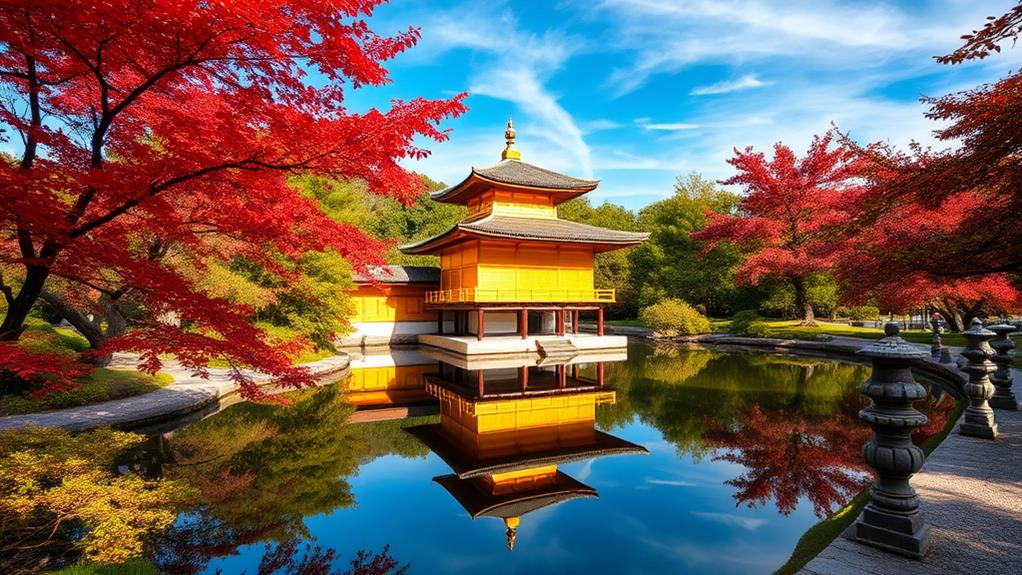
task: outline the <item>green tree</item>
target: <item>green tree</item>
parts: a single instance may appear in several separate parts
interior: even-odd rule
[[[723,315],[748,307],[758,299],[758,289],[736,286],[736,270],[744,258],[738,248],[731,244],[723,243],[704,253],[703,246],[691,238],[691,234],[704,228],[707,223],[706,211],[711,210],[718,213],[737,213],[740,197],[717,186],[696,173],[691,173],[686,177],[678,176],[672,197],[649,205],[639,212],[638,227],[651,232],[650,239],[633,250],[630,255],[631,276],[633,288],[638,294],[638,301],[641,306],[647,306],[667,297],[676,297],[695,305],[703,305],[709,315]]]
[[[594,262],[594,283],[596,288],[613,288],[617,290],[615,304],[606,308],[607,317],[612,319],[637,317],[638,309],[638,301],[631,277],[631,265],[629,255],[635,248],[625,248],[596,254]],[[610,229],[629,231],[641,231],[635,213],[621,206],[605,202],[594,208],[587,197],[580,197],[561,204],[558,208],[558,216],[562,219]]]

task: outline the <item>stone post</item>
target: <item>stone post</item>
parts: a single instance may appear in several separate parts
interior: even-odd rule
[[[1012,391],[1012,380],[1011,367],[1015,353],[1015,345],[1009,335],[1018,330],[1015,326],[1002,322],[987,328],[997,334],[997,337],[990,341],[990,345],[998,354],[991,360],[998,366],[991,379],[995,390],[989,401],[990,406],[995,409],[1018,410],[1018,402]]]
[[[926,353],[899,337],[900,329],[896,321],[885,324],[886,338],[859,350],[858,354],[872,359],[872,376],[862,385],[861,392],[872,399],[871,405],[860,411],[859,418],[874,428],[874,437],[864,448],[865,461],[877,471],[877,478],[870,489],[870,500],[855,526],[855,537],[860,542],[914,558],[921,558],[927,549],[930,527],[925,523],[918,496],[908,480],[920,470],[924,461],[923,451],[911,441],[912,429],[927,424],[928,418],[913,408],[913,402],[928,397],[925,388],[914,380],[911,369],[911,360],[926,358]]]
[[[943,323],[939,315],[935,314],[931,317],[930,323],[933,334],[931,349],[931,358],[939,362],[941,356],[942,344],[941,334],[943,325]]]
[[[997,369],[990,359],[997,354],[988,343],[997,334],[984,328],[980,319],[974,318],[969,330],[963,333],[967,340],[967,344],[961,355],[968,361],[962,370],[968,372],[969,380],[964,386],[964,392],[971,404],[965,409],[965,420],[959,427],[959,433],[963,435],[986,438],[993,438],[997,436],[997,427],[992,410],[988,402],[994,391],[988,375]]]

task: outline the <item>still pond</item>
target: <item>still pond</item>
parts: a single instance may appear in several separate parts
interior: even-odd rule
[[[870,372],[866,366],[823,359],[631,344],[626,360],[584,365],[564,373],[538,366],[527,373],[540,401],[553,401],[542,390],[579,386],[573,397],[592,397],[596,419],[586,424],[586,400],[559,409],[564,423],[537,436],[516,435],[516,451],[472,433],[465,425],[432,416],[386,422],[345,424],[352,409],[334,387],[295,396],[291,408],[240,403],[206,419],[151,437],[145,448],[128,456],[123,464],[187,482],[196,492],[193,508],[182,514],[156,548],[156,562],[166,573],[256,573],[267,560],[331,564],[338,572],[452,574],[456,573],[529,574],[771,573],[787,560],[802,533],[858,493],[870,480],[860,449],[872,432],[855,417],[865,402],[858,389]],[[933,384],[928,399],[918,406],[932,421],[914,437],[919,442],[943,429],[956,401]],[[434,363],[451,381],[472,391],[460,403],[485,400],[475,394],[476,372]],[[518,381],[498,369],[488,375],[488,392],[511,398]],[[540,416],[523,412],[522,399],[506,399],[517,404],[518,418]],[[459,443],[437,439],[461,433]]]

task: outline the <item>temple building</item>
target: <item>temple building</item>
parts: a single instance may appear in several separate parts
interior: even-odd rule
[[[339,338],[337,344],[341,347],[384,347],[392,345],[416,345],[418,335],[436,331],[436,311],[426,309],[424,294],[439,288],[440,270],[434,267],[389,265],[370,268],[366,274],[356,274],[354,278],[355,288],[350,292],[353,308],[348,318],[353,329],[352,333]]]
[[[397,348],[396,349],[374,350],[368,353],[349,352],[350,359],[349,366],[350,375],[341,384],[345,390],[347,402],[361,409],[402,405],[420,404],[435,401],[425,390],[427,375],[437,372],[437,361],[420,353],[417,349]]]
[[[595,316],[598,337],[603,335],[603,306],[615,302],[615,289],[594,287],[594,254],[639,244],[649,236],[645,233],[617,231],[558,219],[557,206],[595,189],[599,182],[564,175],[524,162],[514,146],[515,132],[509,119],[506,134],[507,145],[498,164],[485,168],[473,168],[467,178],[450,188],[431,194],[432,200],[468,206],[468,216],[449,230],[425,240],[399,247],[403,253],[440,256],[439,288],[424,292],[425,310],[434,314],[436,335],[420,337],[419,342],[461,353],[516,351],[536,351],[537,345],[527,344],[521,350],[478,348],[467,343],[470,335],[480,342],[491,335],[518,336],[522,341],[534,336],[578,335],[580,314]],[[591,348],[624,347],[623,340],[589,342]]]
[[[519,524],[531,512],[574,499],[598,497],[595,489],[580,482],[557,468],[561,464],[615,454],[649,453],[645,448],[595,429],[597,405],[615,403],[616,392],[604,386],[603,363],[540,365],[525,360],[517,367],[504,365],[495,368],[468,370],[441,362],[436,374],[427,376],[426,391],[440,401],[440,423],[406,428],[449,465],[454,473],[433,478],[459,502],[472,518],[493,517],[503,520],[508,548],[513,549]]]

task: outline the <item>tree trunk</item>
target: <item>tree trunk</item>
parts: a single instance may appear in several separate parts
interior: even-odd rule
[[[37,301],[49,274],[49,268],[40,266],[32,265],[26,267],[26,273],[25,280],[18,294],[9,304],[2,323],[0,323],[0,341],[17,341],[24,330],[24,324],[33,306]]]
[[[115,302],[108,296],[104,295],[101,300],[108,327],[105,333],[101,328],[100,321],[90,320],[87,314],[72,305],[59,295],[43,290],[40,298],[52,307],[89,341],[90,349],[94,351],[102,349],[108,342],[110,338],[124,334],[126,323]],[[102,353],[91,356],[90,363],[100,368],[109,365],[113,355],[109,353]]]
[[[807,291],[803,278],[798,276],[791,276],[791,281],[795,291],[795,296],[796,312],[800,314],[801,318],[801,325],[806,326],[816,326],[815,315]]]

